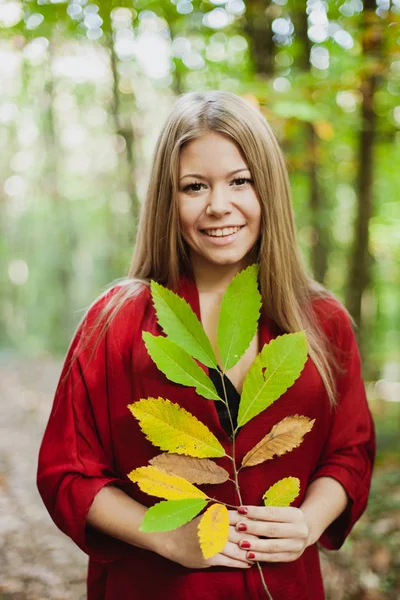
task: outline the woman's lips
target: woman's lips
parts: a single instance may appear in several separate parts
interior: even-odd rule
[[[202,235],[204,235],[210,242],[211,243],[215,245],[220,246],[228,245],[235,241],[238,236],[245,226],[243,226],[236,232],[223,236],[211,236],[206,233],[203,231],[201,231]]]

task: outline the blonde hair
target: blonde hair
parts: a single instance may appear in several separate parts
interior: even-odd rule
[[[261,206],[261,236],[258,244],[259,280],[264,311],[274,320],[281,330],[287,333],[306,330],[310,356],[322,379],[331,405],[336,406],[335,368],[340,370],[327,338],[318,324],[310,302],[319,297],[336,297],[308,274],[297,240],[287,168],[278,143],[268,123],[259,111],[244,99],[232,93],[220,91],[187,92],[178,98],[159,135],[155,150],[147,193],[141,212],[135,249],[127,280],[121,282],[121,288],[107,303],[100,316],[103,321],[99,336],[101,336],[127,299],[137,294],[143,284],[148,284],[151,279],[169,287],[176,287],[181,274],[191,274],[188,247],[181,234],[177,199],[180,150],[184,144],[212,132],[227,136],[240,147],[252,175]]]

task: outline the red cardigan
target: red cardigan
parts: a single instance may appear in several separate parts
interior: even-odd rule
[[[144,465],[160,451],[147,440],[127,407],[129,403],[151,396],[167,398],[183,406],[208,426],[231,455],[232,451],[229,437],[220,424],[214,402],[198,396],[194,389],[172,383],[159,371],[148,355],[141,336],[142,330],[161,335],[148,288],[125,303],[93,356],[90,347],[82,351],[80,344],[82,333],[90,328],[114,288],[92,307],[69,349],[40,451],[37,480],[39,491],[54,522],[90,557],[87,583],[89,600],[159,600],[258,600],[265,597],[257,567],[247,570],[214,567],[203,570],[190,570],[151,552],[120,542],[86,525],[86,515],[97,492],[108,483],[116,485],[142,504],[149,506],[160,500],[142,492],[125,476],[131,470]],[[285,476],[297,476],[301,482],[301,492],[293,506],[301,505],[307,485],[320,476],[329,476],[340,482],[347,491],[349,502],[345,512],[321,535],[320,543],[328,549],[338,549],[366,507],[375,450],[374,426],[367,403],[361,373],[360,356],[350,322],[339,302],[330,299],[315,301],[314,309],[322,326],[335,345],[346,372],[338,379],[339,407],[335,413],[330,411],[327,395],[317,370],[309,357],[301,375],[292,387],[271,406],[240,429],[237,436],[236,455],[238,461],[279,421],[287,415],[301,414],[317,421],[298,448],[280,457],[240,472],[240,481],[244,504],[261,505],[262,495],[269,486]],[[288,563],[263,563],[264,576],[274,600],[320,600],[324,598],[317,547],[315,543],[296,561]],[[197,286],[191,278],[182,277],[177,292],[188,301],[200,319],[200,308]],[[203,486],[208,494],[231,504],[236,504],[233,484],[229,481],[223,484]],[[259,320],[260,348],[282,332],[263,314]],[[232,465],[229,459],[223,458],[216,461],[231,473]]]

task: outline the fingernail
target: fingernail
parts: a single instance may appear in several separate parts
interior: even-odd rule
[[[248,509],[245,507],[241,507],[243,506],[239,507],[238,507],[237,511],[239,514],[246,515],[248,513]]]
[[[250,544],[249,542],[244,540],[240,542],[240,547],[244,549],[248,549],[250,548]]]
[[[246,524],[242,523],[240,523],[237,527],[237,531],[247,531],[247,527]]]
[[[248,552],[247,555],[247,559],[252,560],[256,559],[255,558],[255,554],[252,552]]]

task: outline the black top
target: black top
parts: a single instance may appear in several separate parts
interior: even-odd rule
[[[228,377],[224,374],[224,382],[230,410],[235,429],[237,425],[237,418],[240,399],[240,395],[233,384]],[[223,428],[232,439],[232,429],[226,405],[219,401],[216,401],[216,406],[220,422]],[[218,393],[221,398],[225,398],[220,372],[222,371],[218,369],[209,368],[209,377],[213,382]]]

